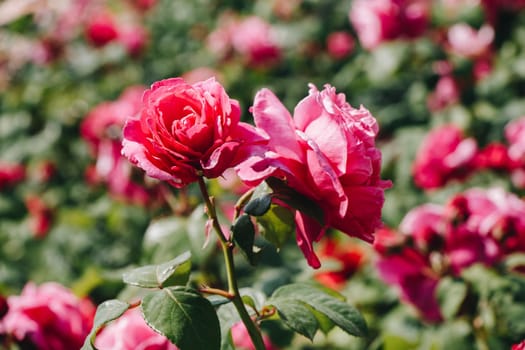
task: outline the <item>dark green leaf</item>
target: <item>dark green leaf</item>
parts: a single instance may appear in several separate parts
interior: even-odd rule
[[[183,285],[187,283],[191,269],[191,255],[189,252],[185,252],[174,259],[165,263],[157,265],[152,265],[144,266],[123,274],[123,281],[128,284],[145,288],[161,288],[172,285]]]
[[[277,310],[280,317],[286,325],[296,332],[312,340],[319,327],[318,320],[306,303],[300,301],[289,299],[278,299],[273,301],[273,305]]]
[[[179,287],[171,287],[150,293],[144,297],[141,306],[147,324],[155,331],[165,336],[182,350],[209,350],[220,349],[221,337],[220,327],[218,318],[214,308],[208,300],[193,290],[186,289]]]
[[[305,283],[300,283],[296,284],[292,284],[281,287],[276,290],[268,302],[271,306],[275,303],[286,302],[290,300],[297,300],[307,304],[315,310],[329,318],[333,323],[349,334],[357,336],[365,336],[367,329],[365,321],[361,314],[354,308],[345,302],[332,295],[328,294],[319,287],[314,285],[310,285]]]
[[[259,197],[253,198],[248,202],[244,208],[244,212],[250,215],[255,216],[260,216],[265,214],[269,210],[272,200],[271,194],[265,194]]]
[[[96,335],[101,328],[109,322],[118,318],[126,311],[129,309],[130,305],[127,303],[117,300],[109,300],[104,302],[98,306],[96,312],[93,326],[82,347],[81,350],[95,350],[94,343]]]
[[[254,245],[255,229],[253,224],[249,215],[243,213],[236,221],[232,227],[233,238],[238,247],[239,247],[252,266],[256,264],[256,254],[254,251]]]
[[[441,312],[445,319],[452,319],[458,312],[467,294],[467,287],[465,283],[454,279],[450,277],[446,277],[441,279],[436,290],[438,302],[440,306]]]
[[[269,210],[263,215],[256,218],[257,221],[261,228],[261,232],[262,236],[278,248],[280,248],[288,239],[294,235],[295,231],[295,225],[294,216],[292,212],[286,208],[273,204],[272,204]]]

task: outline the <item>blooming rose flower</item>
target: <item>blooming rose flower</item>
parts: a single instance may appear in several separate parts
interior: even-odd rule
[[[7,297],[8,311],[4,318],[0,320],[0,334],[7,334],[17,341],[29,342],[40,350],[63,350],[80,349],[92,326],[95,311],[95,307],[88,299],[79,299],[64,287],[56,283],[49,282],[38,286],[32,283],[26,285],[19,296],[11,296]]]
[[[464,23],[458,23],[449,28],[447,36],[451,51],[455,54],[469,58],[479,58],[488,55],[495,35],[494,30],[491,26],[487,25],[482,26],[478,31]]]
[[[93,15],[88,22],[85,30],[87,39],[95,46],[100,47],[105,45],[114,40],[118,37],[118,31],[114,19],[109,13],[102,12],[93,14]]]
[[[101,181],[107,183],[109,190],[112,195],[145,205],[151,198],[153,193],[131,179],[132,167],[125,157],[121,156],[121,131],[127,117],[139,113],[141,100],[145,88],[141,86],[132,86],[125,90],[117,101],[102,103],[95,107],[87,116],[82,123],[81,128],[82,137],[89,143],[97,160],[96,164],[90,175],[91,182],[97,182]]]
[[[425,0],[355,0],[352,5],[349,15],[350,21],[356,30],[362,46],[367,49],[373,49],[383,42],[403,37],[414,38],[419,36],[425,31],[428,20],[428,10],[429,2]]]
[[[147,175],[170,183],[179,188],[197,180],[202,175],[208,178],[219,177],[226,169],[234,166],[242,160],[242,153],[255,143],[264,140],[252,125],[240,122],[240,108],[237,101],[229,98],[221,85],[212,78],[205,81],[189,84],[179,77],[156,82],[144,95],[142,107],[138,118],[129,118],[124,128],[123,153],[130,161],[146,171]]]
[[[19,182],[23,181],[26,175],[26,171],[25,167],[19,164],[13,163],[0,162],[0,190],[1,190],[9,186],[12,186]]]
[[[275,63],[281,57],[281,50],[277,43],[275,36],[272,31],[272,27],[262,19],[255,16],[251,16],[240,21],[232,32],[231,40],[233,48],[248,59],[249,64],[258,65]]]
[[[378,262],[378,268],[380,275],[385,282],[398,287],[404,300],[416,306],[426,319],[437,321],[441,318],[435,297],[435,289],[440,278],[447,275],[458,276],[466,268],[477,263],[492,266],[508,254],[516,252],[525,252],[525,203],[518,197],[499,188],[485,189],[472,188],[455,196],[444,205],[426,204],[413,209],[406,215],[399,226],[402,234],[397,234],[388,230],[381,230],[376,233],[375,247],[380,256]]]
[[[236,168],[241,179],[251,185],[255,185],[270,177],[274,177],[284,180],[288,186],[316,202],[322,210],[324,221],[323,225],[304,213],[297,211],[295,215],[298,244],[310,265],[315,268],[319,267],[320,263],[313,249],[313,242],[319,241],[328,227],[333,227],[349,235],[363,239],[369,242],[373,241],[373,231],[381,225],[381,210],[384,200],[384,191],[391,183],[380,179],[381,152],[374,145],[378,129],[376,120],[366,108],[355,109],[346,102],[344,94],[336,94],[335,88],[328,85],[320,92],[311,84],[309,95],[296,106],[293,119],[284,106],[270,90],[264,88],[256,94],[252,110],[256,126],[268,134],[268,144],[258,150]]]
[[[525,204],[519,197],[500,188],[492,188],[488,190],[473,188],[453,198],[447,205],[447,211],[455,214],[450,216],[458,223],[458,216],[462,219],[462,225],[470,232],[474,232],[483,237],[484,252],[478,254],[476,261],[480,261],[489,265],[496,259],[505,254],[517,251],[525,251]]]
[[[165,337],[156,332],[147,325],[138,308],[135,308],[126,312],[122,316],[105,327],[96,338],[95,343],[97,349],[104,350],[175,350],[179,349]]]
[[[338,32],[334,32],[329,35],[327,39],[327,49],[330,56],[336,59],[341,59],[346,57],[353,51],[355,43],[353,37],[349,33],[342,31]]]
[[[475,140],[471,138],[464,138],[462,131],[455,126],[451,125],[445,125],[432,131],[428,134],[417,152],[413,168],[414,180],[419,187],[426,189],[434,189],[442,186],[451,179],[462,179],[469,175],[473,168],[473,163],[477,149],[477,145]]]

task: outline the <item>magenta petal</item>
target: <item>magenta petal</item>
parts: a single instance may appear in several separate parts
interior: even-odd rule
[[[302,251],[309,265],[314,268],[320,268],[321,264],[313,249],[313,242],[319,240],[324,233],[324,228],[321,227],[318,222],[306,215],[296,210],[295,220],[296,224],[296,238],[298,246]]]
[[[131,162],[144,170],[148,176],[161,180],[172,180],[173,177],[168,173],[158,168],[147,158],[146,149],[141,142],[143,137],[140,128],[140,121],[135,119],[129,119],[124,128],[124,138],[122,142],[122,155],[128,158]]]
[[[293,159],[299,161],[303,159],[301,150],[297,141],[295,130],[290,113],[273,93],[267,89],[262,89],[256,94],[252,111],[257,127],[263,129],[270,136],[269,147],[284,157]]]
[[[219,147],[215,149],[206,161],[201,162],[202,167],[204,175],[208,178],[214,178],[220,176],[225,170],[233,165],[232,161],[239,146],[239,142],[226,142]]]

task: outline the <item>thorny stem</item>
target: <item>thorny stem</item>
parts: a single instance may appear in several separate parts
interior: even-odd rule
[[[213,201],[208,192],[203,178],[199,176],[198,184],[204,199],[209,218],[212,222],[212,225],[219,238],[223,252],[226,268],[228,284],[228,292],[231,296],[231,300],[247,330],[254,345],[256,350],[266,350],[259,328],[249,314],[241,298],[235,275],[235,271],[233,253],[234,244],[231,240],[227,239],[220,226]]]

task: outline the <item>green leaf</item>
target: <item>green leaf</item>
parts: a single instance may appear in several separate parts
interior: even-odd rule
[[[273,204],[272,204],[267,212],[263,215],[256,218],[257,221],[261,228],[261,232],[262,236],[278,248],[280,248],[288,239],[294,235],[295,231],[295,225],[294,216],[292,212],[286,208]]]
[[[93,326],[82,347],[81,350],[95,350],[94,343],[96,335],[100,329],[104,327],[107,323],[116,319],[120,317],[124,312],[128,310],[130,306],[129,304],[118,300],[109,300],[104,302],[98,306],[96,312]]]
[[[221,339],[221,334],[219,322],[214,308],[210,302],[195,291],[179,287],[169,287],[149,294],[144,297],[141,306],[143,314],[147,324],[155,331],[165,336],[182,350],[211,350],[220,349]]]
[[[273,177],[269,177],[266,181],[273,191],[273,196],[284,202],[293,208],[313,218],[322,226],[324,225],[324,217],[323,210],[318,206],[316,202],[291,188],[283,181]]]
[[[255,229],[253,224],[249,215],[243,213],[235,222],[232,227],[233,239],[234,241],[241,250],[251,265],[256,265],[256,253],[254,250],[254,245]]]
[[[296,332],[312,340],[319,327],[319,323],[316,317],[306,303],[300,301],[287,299],[278,299],[273,301],[273,305],[277,310],[280,317],[286,325]]]
[[[338,298],[338,294],[329,294],[319,286],[303,283],[297,283],[284,286],[277,289],[268,301],[269,305],[288,303],[295,301],[299,301],[305,303],[318,312],[322,314],[348,334],[358,336],[364,336],[368,330],[364,319],[358,311],[350,305]]]
[[[171,260],[162,264],[144,266],[123,274],[123,281],[128,284],[145,288],[162,288],[166,286],[183,285],[187,283],[191,269],[191,255],[188,251]]]
[[[441,312],[445,319],[453,319],[458,312],[467,294],[467,285],[463,282],[454,279],[450,277],[446,277],[441,279],[437,287],[437,296],[438,302],[440,306]]]
[[[272,200],[272,195],[268,194],[261,195],[263,196],[253,198],[248,202],[244,208],[244,212],[250,215],[255,216],[260,216],[265,214],[269,210]]]

